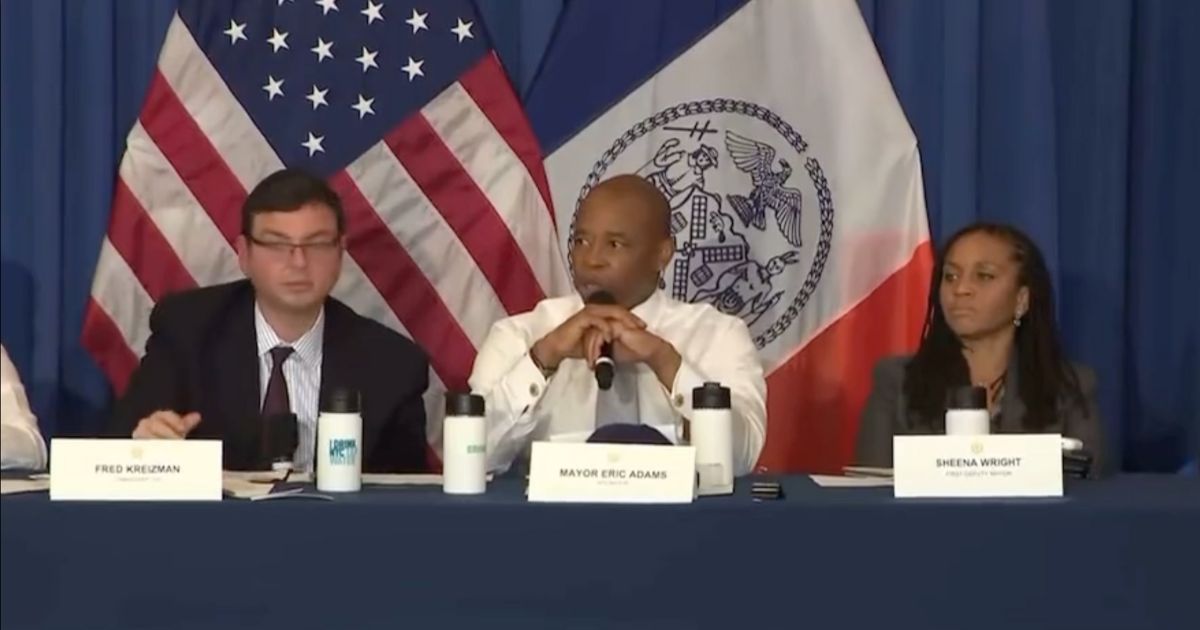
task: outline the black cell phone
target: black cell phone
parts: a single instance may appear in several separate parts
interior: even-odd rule
[[[1086,478],[1089,474],[1093,458],[1090,453],[1080,450],[1063,452],[1063,470],[1065,475],[1070,478]]]
[[[756,500],[779,500],[784,498],[783,488],[781,483],[773,481],[752,481],[751,496]]]

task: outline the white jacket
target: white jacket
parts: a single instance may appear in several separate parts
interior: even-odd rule
[[[40,470],[46,466],[46,445],[39,431],[36,417],[32,412],[23,386],[18,373],[6,350],[0,345],[0,468],[10,469]]]
[[[579,294],[563,297],[543,300],[530,312],[506,318],[494,324],[478,354],[469,382],[471,390],[485,397],[488,425],[487,447],[489,471],[506,471],[518,456],[525,456],[529,444],[535,440],[584,441],[594,430],[598,388],[593,373],[584,360],[564,359],[548,381],[529,356],[532,345],[584,307]],[[682,303],[658,291],[631,311],[646,323],[649,330],[672,344],[683,360],[669,392],[647,365],[637,365],[638,405],[641,422],[659,429],[674,442],[682,441],[682,419],[691,417],[692,389],[714,380],[729,388],[732,396],[734,461],[737,475],[750,473],[763,446],[766,432],[765,375],[757,350],[744,323],[705,304]]]

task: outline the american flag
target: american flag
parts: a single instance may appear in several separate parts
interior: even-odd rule
[[[249,190],[267,175],[285,166],[301,167],[324,176],[344,200],[348,224],[348,254],[334,295],[359,312],[407,335],[426,349],[431,359],[431,387],[426,396],[431,444],[440,444],[440,396],[446,387],[464,388],[476,351],[494,320],[532,308],[542,297],[563,294],[570,285],[557,239],[540,152],[524,114],[471,2],[460,0],[181,0],[168,30],[141,114],[130,132],[116,183],[109,228],[101,249],[84,326],[84,342],[119,392],[123,391],[149,336],[148,316],[155,303],[168,293],[241,278],[233,245],[240,230],[240,208]]]

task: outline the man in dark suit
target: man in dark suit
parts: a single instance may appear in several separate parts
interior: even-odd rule
[[[248,195],[242,210],[242,232],[235,243],[240,266],[248,279],[195,290],[162,299],[150,316],[151,334],[145,354],[112,418],[112,434],[140,438],[206,438],[223,440],[225,469],[256,469],[270,466],[263,438],[263,417],[290,412],[297,416],[299,443],[294,460],[299,470],[312,469],[318,402],[333,388],[346,387],[361,393],[363,425],[363,469],[370,472],[414,472],[426,470],[425,416],[422,396],[428,384],[428,360],[420,348],[398,333],[360,315],[329,295],[340,273],[345,241],[345,218],[338,196],[323,180],[297,170],[287,169],[271,174]]]

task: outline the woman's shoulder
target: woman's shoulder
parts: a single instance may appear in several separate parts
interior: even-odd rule
[[[1087,365],[1079,362],[1069,362],[1068,365],[1080,387],[1083,392],[1095,390],[1097,377],[1094,369]]]
[[[903,380],[904,373],[907,366],[912,359],[912,355],[904,354],[906,355],[894,355],[886,356],[878,360],[874,367],[874,377],[877,381],[882,380]]]

